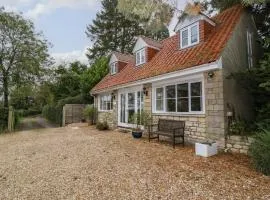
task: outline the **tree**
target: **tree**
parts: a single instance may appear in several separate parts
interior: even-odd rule
[[[34,26],[32,22],[23,18],[22,16],[13,12],[6,12],[3,7],[0,10],[0,75],[1,73],[0,81],[3,85],[4,101],[4,106],[8,107],[9,103],[8,99],[9,95],[9,90],[13,84],[21,84],[25,82],[35,82],[37,77],[41,76],[44,68],[43,67],[49,60],[48,49],[48,45],[47,41],[43,39],[41,33],[35,33]]]
[[[129,19],[134,15],[139,16],[137,19],[139,21],[145,21],[148,28],[154,30],[158,31],[161,27],[170,23],[172,17],[176,12],[179,16],[186,10],[179,10],[177,4],[179,0],[136,0],[138,1],[130,0],[118,0],[118,10],[122,13]],[[232,6],[234,4],[241,2],[245,6],[257,4],[266,4],[268,0],[213,0],[209,3],[222,10]],[[202,1],[200,0],[194,0],[195,4]],[[203,2],[208,3],[210,0],[206,0]]]
[[[162,31],[156,34],[149,31],[145,31],[144,28],[140,22],[134,19],[139,17],[135,15],[128,19],[122,14],[118,11],[117,6],[117,0],[102,0],[102,9],[96,16],[96,18],[93,23],[87,26],[86,34],[89,39],[94,42],[93,47],[88,49],[87,55],[89,60],[93,61],[97,58],[108,55],[112,51],[119,51],[123,53],[131,52],[132,49],[135,42],[135,36],[142,35],[153,37],[157,39],[162,39],[168,36],[168,30],[163,27]]]
[[[81,87],[80,85],[82,96],[83,94],[84,99],[87,99],[88,101],[92,101],[92,99],[90,96],[90,91],[97,83],[101,81],[101,79],[107,75],[108,73],[108,58],[104,57],[100,57],[102,58],[97,59],[87,71],[81,77]]]

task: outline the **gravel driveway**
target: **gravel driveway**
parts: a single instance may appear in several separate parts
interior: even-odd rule
[[[100,132],[90,127],[67,127],[63,128],[44,129],[21,132],[10,135],[0,135],[0,199],[95,199],[216,199],[270,199],[270,179],[250,169],[248,158],[240,155],[221,155],[207,159],[194,156],[193,148],[189,147],[184,148],[180,147],[174,149],[169,145],[153,141],[150,143],[144,139],[134,140],[129,134],[110,131]]]

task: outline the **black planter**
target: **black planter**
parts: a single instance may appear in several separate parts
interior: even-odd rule
[[[132,131],[132,136],[135,138],[141,138],[142,136],[142,131]]]

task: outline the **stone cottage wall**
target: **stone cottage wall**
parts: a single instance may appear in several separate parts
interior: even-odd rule
[[[153,123],[157,123],[159,118],[166,119],[178,120],[182,120],[186,122],[186,127],[185,132],[186,136],[186,140],[191,143],[200,142],[211,140],[217,141],[220,148],[224,148],[224,139],[225,127],[224,129],[225,121],[224,113],[223,92],[223,79],[221,70],[213,71],[213,77],[211,78],[208,77],[208,72],[204,73],[205,103],[205,114],[201,115],[189,115],[169,114],[153,114]],[[143,86],[148,90],[148,96],[145,96],[144,110],[151,112],[152,110],[152,102],[151,104],[152,96],[152,84],[148,84]]]
[[[254,139],[250,137],[236,136],[230,136],[227,141],[227,148],[229,152],[238,153],[240,153],[247,154],[248,152],[249,147],[254,140]]]
[[[113,129],[117,128],[118,112],[118,95],[117,91],[113,91],[113,93],[115,97],[113,100],[113,110],[109,111],[98,111],[98,120],[99,122],[103,122],[107,121],[108,124],[110,129]],[[96,98],[96,105],[99,105],[99,101],[98,103]]]

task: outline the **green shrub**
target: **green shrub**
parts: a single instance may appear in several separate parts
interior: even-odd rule
[[[7,129],[8,123],[8,109],[3,107],[1,108],[0,109],[0,133]]]
[[[94,105],[88,105],[83,111],[84,116],[85,118],[93,123],[94,123],[96,114],[96,107],[95,109]]]
[[[108,130],[109,128],[108,124],[105,120],[105,122],[97,122],[96,127],[98,130]]]
[[[270,174],[270,130],[264,130],[262,131],[256,135],[254,142],[251,145],[249,151],[252,161],[256,169],[264,174],[269,176]]]
[[[18,116],[24,117],[33,116],[41,114],[42,112],[41,110],[33,108],[31,108],[27,110],[26,109],[22,109],[15,111],[20,115]]]
[[[61,107],[54,105],[47,105],[43,107],[42,114],[43,117],[56,124],[57,124],[61,125],[62,123],[62,107]]]

